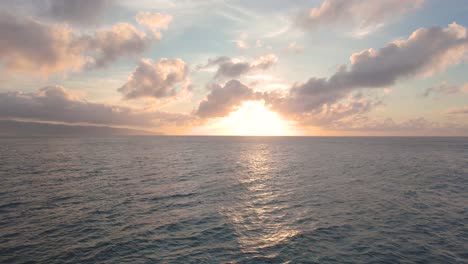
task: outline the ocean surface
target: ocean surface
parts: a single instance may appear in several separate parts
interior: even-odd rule
[[[468,138],[325,138],[303,137],[128,137],[0,138],[0,263],[468,263]]]

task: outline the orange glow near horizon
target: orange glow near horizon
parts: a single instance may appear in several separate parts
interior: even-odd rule
[[[265,106],[263,101],[244,101],[240,107],[232,112],[228,116],[221,118],[217,118],[210,123],[204,126],[194,130],[194,134],[219,135],[254,136],[293,136],[303,134],[295,126],[293,122],[285,120],[277,113],[272,111]]]

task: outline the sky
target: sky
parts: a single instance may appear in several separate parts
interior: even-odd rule
[[[7,120],[79,126],[98,126],[132,129],[157,133],[184,135],[387,136],[468,136],[468,3],[464,0],[308,0],[257,0],[172,0],[2,0],[0,7],[0,120]]]

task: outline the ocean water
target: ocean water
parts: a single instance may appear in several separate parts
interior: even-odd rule
[[[46,138],[0,138],[0,263],[468,263],[468,138],[350,138],[274,137],[158,137]]]

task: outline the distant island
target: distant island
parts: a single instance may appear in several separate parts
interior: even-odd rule
[[[53,135],[57,136],[62,135],[99,136],[114,135],[161,135],[161,133],[133,129],[108,127],[104,126],[84,125],[73,125],[57,124],[33,122],[28,122],[8,120],[0,120],[0,136],[44,136]]]

